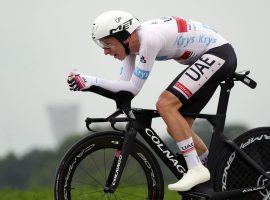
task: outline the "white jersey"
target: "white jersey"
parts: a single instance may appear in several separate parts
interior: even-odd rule
[[[193,63],[203,55],[208,50],[222,45],[229,42],[221,36],[215,31],[207,26],[199,22],[177,17],[165,17],[143,22],[140,27],[136,30],[140,44],[140,48],[138,53],[129,55],[123,60],[123,66],[121,72],[119,81],[108,81],[101,79],[97,79],[97,85],[111,91],[116,92],[123,90],[132,92],[135,96],[140,91],[145,81],[148,77],[155,61],[161,61],[173,59],[182,64],[189,65]],[[137,55],[139,58],[137,65],[135,63]]]

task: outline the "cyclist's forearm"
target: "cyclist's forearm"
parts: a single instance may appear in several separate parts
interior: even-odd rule
[[[91,84],[97,86],[98,86],[107,90],[114,92],[124,91],[128,91],[132,93],[134,96],[137,95],[140,90],[140,88],[136,87],[132,81],[112,80],[107,80],[95,77],[95,81]]]

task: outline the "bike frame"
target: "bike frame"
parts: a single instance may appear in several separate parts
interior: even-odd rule
[[[105,189],[112,192],[117,188],[129,154],[130,150],[138,132],[156,154],[177,178],[181,179],[187,168],[183,156],[178,154],[174,154],[151,127],[152,118],[160,116],[156,110],[136,109],[124,109],[123,112],[129,120],[118,120],[121,121],[129,121],[126,127],[124,141],[121,150],[116,153],[115,158],[108,177]],[[220,84],[221,88],[220,93],[217,111],[216,115],[185,113],[181,113],[184,117],[201,118],[207,119],[213,127],[212,139],[209,150],[208,165],[209,170],[212,175],[215,174],[215,170],[219,162],[220,152],[224,152],[227,150],[231,150],[235,151],[251,166],[265,177],[270,180],[270,175],[263,169],[231,140],[226,137],[223,133],[226,117],[227,108],[231,89],[234,85],[233,79],[229,79]],[[239,195],[250,192],[260,191],[266,189],[270,184],[269,180],[265,185],[220,192],[214,192],[213,187],[213,176],[212,176],[210,181],[196,186],[190,191],[188,191],[181,194],[190,197],[200,197],[215,199],[221,199]],[[96,121],[92,119],[92,122],[100,122],[100,119],[96,119]],[[125,106],[130,107],[129,103],[125,104]],[[116,113],[111,116],[117,115]],[[119,122],[116,119],[115,122]]]

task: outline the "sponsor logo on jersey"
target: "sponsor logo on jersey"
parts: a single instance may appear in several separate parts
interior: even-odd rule
[[[174,86],[174,88],[180,91],[185,93],[186,96],[191,97],[192,96],[192,92],[185,86],[181,83],[180,82],[176,82]]]
[[[140,69],[139,67],[136,67],[134,71],[134,75],[141,79],[147,79],[150,73],[150,71]]]
[[[132,20],[134,20],[132,18],[128,20],[122,24],[120,24],[117,28],[113,29],[110,30],[110,34],[111,34],[124,30],[128,29],[132,24]]]
[[[209,54],[204,54],[201,58],[197,60],[194,64],[187,68],[186,70],[173,87],[181,93],[188,99],[189,98],[196,92],[210,79],[212,75],[216,73],[225,62],[226,61],[216,56]]]
[[[196,38],[194,37],[196,36],[186,37],[185,37],[181,35],[179,36],[177,36],[175,41],[173,45],[173,46],[177,46],[186,47],[189,45],[194,43]]]
[[[146,63],[145,57],[143,56],[140,57],[140,62],[142,63]]]
[[[213,66],[213,64],[217,61],[213,60],[209,61],[208,57],[207,59],[200,58],[199,61],[203,61],[201,62],[196,62],[185,72],[185,76],[186,74],[191,79],[195,81],[199,81],[202,75],[204,75],[204,73],[205,71],[210,69],[211,66]]]
[[[216,38],[207,36],[203,34],[202,33],[199,37],[199,43],[206,44],[204,45],[209,46],[209,45],[214,43],[218,40]]]
[[[216,38],[207,36],[203,34],[199,35],[197,38],[194,36],[186,37],[182,35],[176,37],[176,39],[173,45],[173,46],[182,47],[186,47],[190,45],[195,43],[195,42],[206,45],[206,46],[210,46],[209,45],[217,42],[217,40]]]

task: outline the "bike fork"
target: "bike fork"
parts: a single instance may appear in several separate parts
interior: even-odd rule
[[[106,192],[108,192],[113,193],[116,189],[120,181],[121,176],[125,167],[129,154],[133,145],[134,140],[136,137],[137,131],[129,124],[128,124],[126,129],[126,133],[124,139],[121,149],[122,150],[116,150],[113,162],[108,176],[104,190]]]

